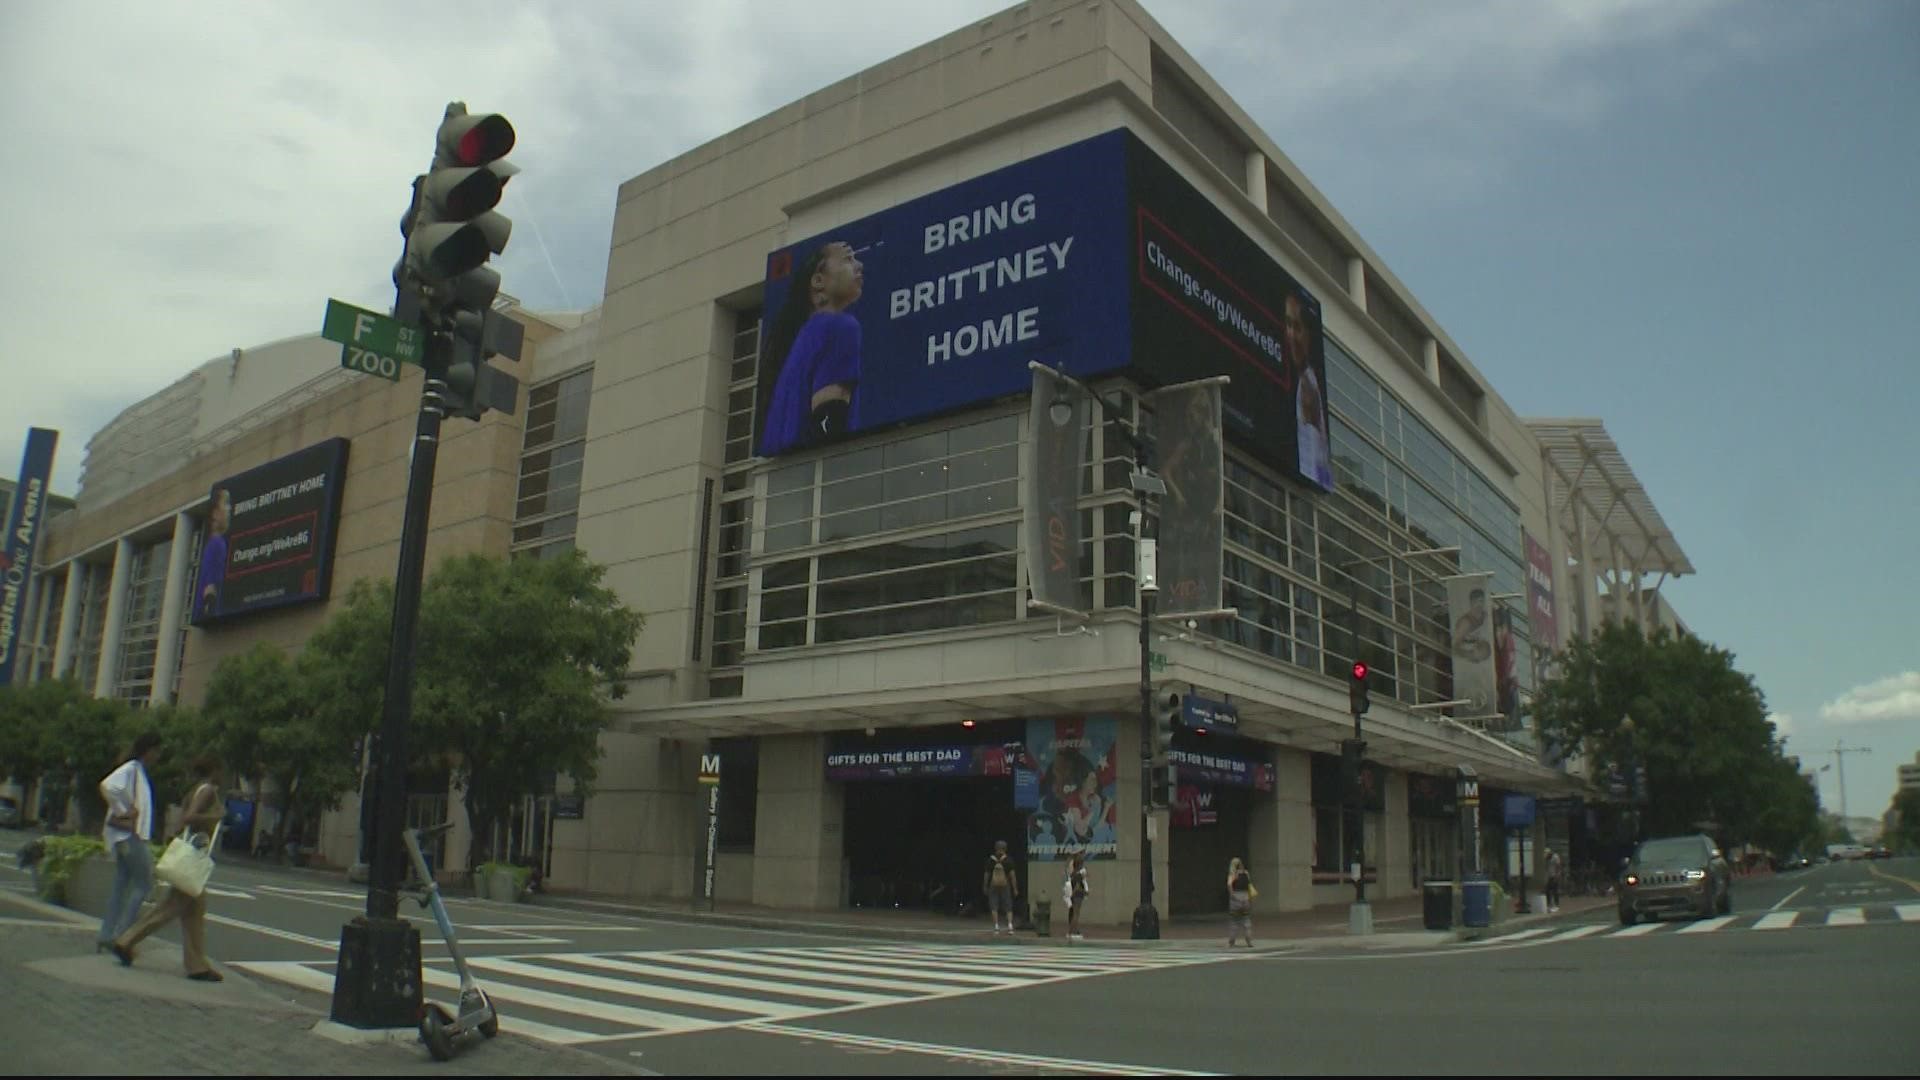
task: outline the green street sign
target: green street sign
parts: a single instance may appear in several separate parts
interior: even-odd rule
[[[392,382],[399,382],[401,362],[391,356],[367,350],[351,345],[345,345],[342,352],[341,367],[378,376]]]
[[[1156,651],[1150,651],[1149,658],[1151,671],[1164,672],[1167,668],[1169,659],[1166,654]]]
[[[406,363],[421,364],[424,354],[424,337],[419,328],[398,321],[389,316],[330,299],[326,308],[321,335],[324,339]],[[343,355],[343,366],[369,370],[351,363]]]

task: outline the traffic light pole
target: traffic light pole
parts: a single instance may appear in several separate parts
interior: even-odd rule
[[[410,721],[417,620],[424,574],[426,539],[446,386],[444,380],[452,339],[443,332],[426,334],[425,379],[412,457],[396,573],[386,689],[377,758],[369,889],[365,914],[343,926],[331,1011],[333,1021],[357,1028],[413,1028],[418,1022],[422,999],[420,934],[415,926],[399,917],[399,895],[406,857],[402,837],[406,815],[406,732]]]
[[[1362,708],[1356,697],[1353,709],[1353,741],[1356,748],[1349,788],[1350,819],[1353,831],[1353,853],[1352,870],[1354,879],[1355,899],[1350,909],[1349,932],[1354,935],[1371,935],[1373,924],[1371,909],[1366,897],[1365,880],[1365,804],[1361,780],[1364,768],[1364,746]],[[1357,609],[1358,583],[1351,566],[1348,570],[1349,584],[1349,624],[1353,642],[1356,674],[1360,666],[1360,646],[1359,621]],[[1371,677],[1369,671],[1360,679]]]
[[[1131,936],[1133,940],[1156,940],[1160,938],[1159,916],[1153,902],[1153,879],[1151,826],[1153,778],[1153,730],[1150,628],[1157,588],[1145,574],[1144,551],[1147,503],[1147,493],[1137,492],[1136,565],[1142,572],[1136,574],[1139,615],[1139,671],[1141,782],[1140,846],[1141,850],[1139,900],[1132,919]],[[1129,433],[1135,454],[1136,470],[1143,475],[1149,473],[1149,456],[1144,440],[1136,433]]]

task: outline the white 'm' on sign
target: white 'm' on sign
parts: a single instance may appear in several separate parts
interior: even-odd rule
[[[708,775],[717,775],[720,771],[720,757],[716,754],[703,754],[700,763],[700,773]]]

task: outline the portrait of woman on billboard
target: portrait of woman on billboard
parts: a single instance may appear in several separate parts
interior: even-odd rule
[[[228,533],[230,522],[232,501],[229,489],[219,488],[214,490],[209,501],[206,538],[203,544],[201,564],[197,584],[198,601],[195,606],[195,615],[202,620],[220,614],[220,592],[223,588],[228,555]]]
[[[1285,345],[1295,378],[1296,425],[1300,475],[1324,490],[1331,490],[1333,486],[1330,458],[1330,437],[1325,397],[1314,359],[1315,328],[1308,321],[1305,301],[1298,293],[1289,292],[1284,301]]]
[[[768,326],[762,348],[759,385],[772,388],[768,406],[762,421],[759,454],[770,457],[842,437],[850,430],[856,393],[860,382],[862,331],[859,321],[847,310],[860,298],[864,279],[862,265],[849,243],[834,240],[813,251],[796,269],[787,296]]]

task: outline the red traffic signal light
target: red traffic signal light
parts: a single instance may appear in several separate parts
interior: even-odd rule
[[[1363,681],[1367,679],[1369,672],[1369,666],[1363,661],[1355,661],[1352,667],[1352,676],[1355,681]]]

